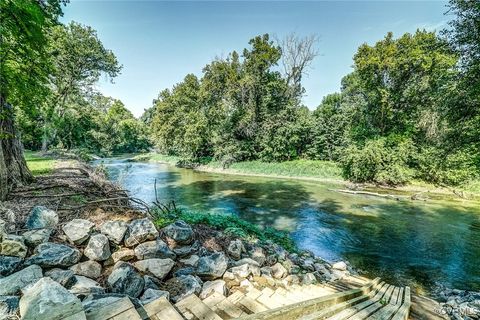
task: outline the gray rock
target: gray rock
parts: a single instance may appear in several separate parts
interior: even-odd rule
[[[119,261],[128,261],[133,259],[134,257],[135,259],[135,253],[133,249],[123,248],[119,250],[113,253],[112,254],[111,258],[112,256],[113,263],[117,263]]]
[[[175,262],[171,259],[159,259],[155,258],[153,259],[148,259],[135,262],[134,265],[137,269],[144,273],[147,273],[161,280],[169,273],[175,264]]]
[[[302,280],[302,284],[304,285],[308,285],[313,284],[317,282],[317,280],[313,273],[307,273],[303,275]]]
[[[272,273],[273,278],[280,279],[286,276],[287,276],[287,271],[285,267],[281,264],[280,263],[276,263],[271,267]]]
[[[23,260],[24,259],[18,258],[20,257],[6,256],[0,255],[0,275],[3,276],[7,276],[11,274],[16,271],[16,270],[19,266]]]
[[[36,265],[32,265],[8,276],[0,279],[0,295],[14,295],[18,293],[22,289],[29,285],[38,281],[42,276],[42,269]]]
[[[267,256],[266,255],[265,263],[266,265],[271,266],[273,265],[278,261],[276,256],[272,254]]]
[[[158,231],[150,219],[146,218],[142,219],[133,220],[129,225],[126,233],[124,242],[127,247],[131,247],[146,241],[148,240],[152,240],[156,239],[159,235]]]
[[[230,257],[237,260],[241,258],[242,252],[246,251],[245,250],[243,243],[240,239],[235,239],[237,240],[232,240],[229,244],[228,249],[227,247],[227,252]]]
[[[95,225],[91,222],[87,220],[83,219],[73,219],[62,227],[62,231],[63,230],[67,238],[71,243],[76,245],[84,243],[89,237],[92,230]]]
[[[52,232],[52,229],[35,229],[37,230],[32,230],[24,232],[22,236],[23,236],[27,245],[33,248],[37,246],[42,243],[48,242]]]
[[[250,269],[248,264],[244,264],[242,265],[233,267],[229,269],[229,272],[233,274],[237,279],[240,278],[247,278],[251,273]]]
[[[144,288],[145,290],[150,289],[159,290],[160,288],[160,281],[154,277],[148,275],[144,275],[144,284],[145,282]]]
[[[0,296],[0,319],[16,319],[16,316],[19,310],[19,305],[20,297],[16,296]]]
[[[134,251],[136,256],[139,260],[155,258],[165,259],[166,258],[175,259],[176,256],[175,253],[170,250],[165,242],[160,239],[155,240],[157,241],[151,241],[142,243],[137,246]]]
[[[175,241],[176,243],[181,244],[187,244],[192,242],[193,238],[193,231],[191,227],[185,222],[181,220],[179,220],[164,228],[163,230],[166,235],[167,236]]]
[[[332,266],[333,269],[341,271],[346,271],[347,269],[347,265],[344,261],[341,261],[334,263]]]
[[[197,267],[197,275],[205,279],[213,279],[220,278],[226,270],[228,265],[228,260],[223,252],[217,252],[208,256],[204,256],[199,259]]]
[[[76,249],[66,245],[55,243],[47,242],[39,245],[35,250],[35,254],[26,260],[26,265],[37,264],[43,267],[68,267],[75,264],[80,260],[81,256],[80,251]]]
[[[173,251],[176,255],[180,257],[184,257],[189,255],[193,252],[195,251],[195,250],[194,246],[186,245],[188,246],[183,246],[174,248]]]
[[[108,259],[111,255],[110,249],[109,242],[108,238],[103,234],[96,234],[91,236],[89,241],[84,251],[84,255],[90,259],[96,261],[103,261]]]
[[[86,296],[90,294],[100,294],[105,292],[105,290],[99,283],[94,280],[91,279],[84,276],[76,275],[75,278],[75,283],[69,288],[69,292],[78,296]]]
[[[174,287],[176,288],[175,292],[171,292],[171,300],[175,303],[192,294],[200,294],[202,287],[200,283],[197,278],[191,275],[187,275],[169,279],[165,284],[169,287]]]
[[[117,244],[121,244],[122,241],[128,228],[128,224],[126,222],[119,220],[115,220],[117,221],[108,221],[104,223],[101,227],[101,233],[105,234],[111,241]]]
[[[57,268],[55,268],[45,272],[45,276],[48,277],[57,282],[63,286],[67,288],[71,287],[75,282],[76,280],[74,276],[74,272],[71,270],[65,270]]]
[[[227,292],[226,285],[225,281],[221,280],[215,280],[213,281],[208,281],[203,284],[202,290],[200,294],[200,299],[204,299],[211,295],[213,293],[218,293],[225,296]]]
[[[256,261],[252,259],[248,258],[244,258],[242,259],[234,262],[235,267],[236,266],[238,266],[246,264],[253,266],[260,267],[260,264]]]
[[[77,275],[84,276],[89,278],[96,279],[100,277],[102,271],[102,267],[98,262],[89,260],[89,261],[82,262],[74,265],[69,268],[72,271]]]
[[[185,265],[187,266],[196,267],[198,264],[199,258],[200,257],[196,255],[192,255],[187,259],[180,259],[180,262]]]
[[[30,212],[26,219],[25,228],[30,229],[53,228],[57,225],[59,220],[58,216],[56,212],[47,208],[43,206],[35,206]]]
[[[178,277],[188,275],[194,275],[196,270],[192,267],[183,267],[185,268],[181,268],[175,271],[173,275],[174,277]]]
[[[83,311],[81,301],[56,282],[49,278],[46,277],[41,279],[32,286],[25,290],[24,294],[20,300],[20,314],[23,320],[43,319],[56,320],[65,319],[79,312]]]
[[[111,291],[115,293],[119,293],[126,294],[132,297],[138,297],[142,293],[145,283],[143,277],[137,272],[133,266],[125,262],[117,262],[107,280],[107,284]]]
[[[9,234],[8,235],[4,235],[3,240],[0,245],[0,250],[2,255],[19,257],[23,259],[26,255],[28,250],[24,242],[24,240],[22,236],[18,236]]]
[[[151,288],[147,289],[146,289],[142,296],[140,298],[141,303],[145,305],[146,304],[162,297],[164,297],[168,300],[170,299],[170,295],[169,292],[160,290],[150,289]]]

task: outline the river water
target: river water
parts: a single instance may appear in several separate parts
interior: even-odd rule
[[[453,201],[398,201],[376,197],[344,194],[328,190],[339,187],[323,183],[295,180],[205,173],[157,163],[130,162],[125,159],[113,158],[94,162],[104,165],[111,180],[118,182],[134,196],[151,203],[155,199],[154,182],[156,178],[158,198],[164,202],[175,200],[178,206],[194,211],[234,214],[260,226],[269,226],[290,232],[294,240],[300,248],[307,249],[330,261],[345,259],[355,267],[366,272],[369,276],[377,276],[399,285],[409,285],[421,292],[428,291],[437,283],[461,289],[480,290],[480,209],[477,203]]]

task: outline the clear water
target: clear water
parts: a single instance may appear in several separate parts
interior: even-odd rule
[[[310,250],[329,261],[345,259],[371,276],[378,276],[400,285],[409,285],[421,292],[428,291],[437,283],[461,289],[480,290],[480,208],[477,203],[453,201],[397,201],[375,197],[344,194],[329,190],[338,186],[315,182],[256,177],[203,173],[162,164],[134,162],[116,158],[97,161],[105,166],[111,180],[119,182],[134,196],[151,203],[155,199],[154,182],[156,178],[159,199],[166,202],[174,199],[178,206],[191,210],[221,213],[232,213],[260,226],[268,226],[289,231],[299,247]]]

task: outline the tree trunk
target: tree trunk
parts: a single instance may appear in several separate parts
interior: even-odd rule
[[[32,181],[33,177],[26,164],[21,143],[16,132],[14,125],[14,118],[12,106],[7,103],[1,95],[0,98],[0,200],[4,200],[9,192],[15,187]]]

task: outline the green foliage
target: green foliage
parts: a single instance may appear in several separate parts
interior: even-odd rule
[[[31,151],[26,151],[24,154],[28,167],[34,176],[44,175],[52,172],[56,162],[56,159],[40,156],[35,153]]]

